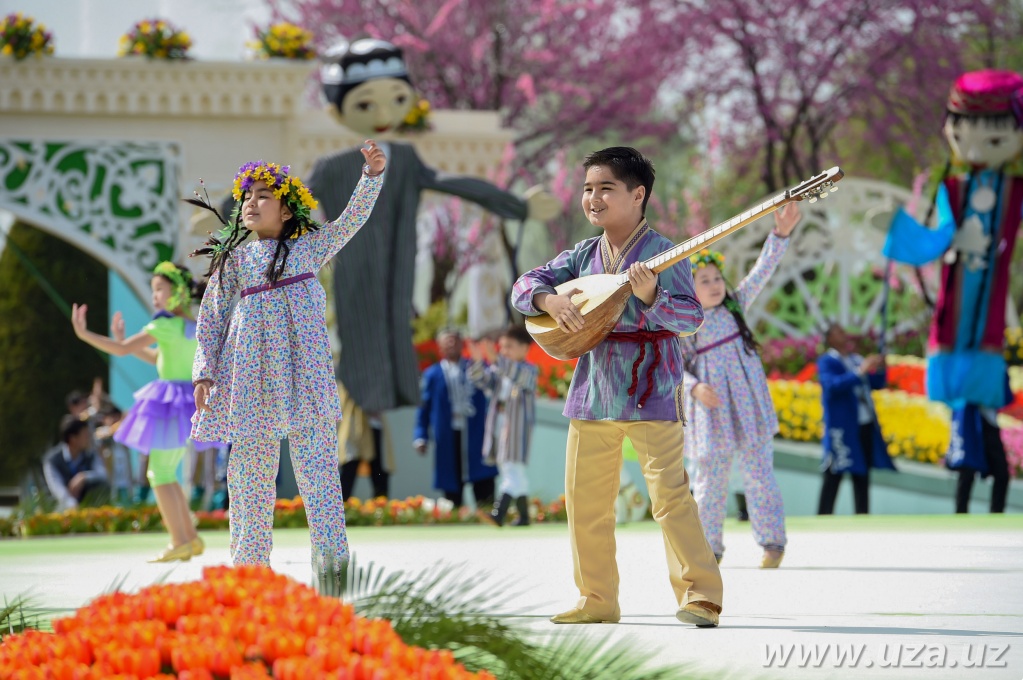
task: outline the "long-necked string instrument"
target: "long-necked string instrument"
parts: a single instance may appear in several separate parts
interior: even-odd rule
[[[584,276],[559,285],[554,289],[560,294],[576,289],[582,291],[572,297],[572,301],[579,309],[584,318],[583,328],[575,332],[564,332],[549,314],[526,318],[526,328],[533,338],[550,356],[560,359],[572,359],[581,356],[601,343],[614,328],[621,316],[632,291],[627,272],[618,274],[599,274]],[[654,273],[658,273],[677,263],[687,259],[693,254],[790,202],[808,199],[813,202],[836,190],[835,184],[844,176],[842,170],[836,166],[809,179],[719,225],[644,262]]]

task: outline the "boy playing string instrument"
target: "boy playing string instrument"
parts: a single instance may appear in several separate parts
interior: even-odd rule
[[[700,328],[705,314],[694,292],[693,278],[688,266],[675,266],[657,276],[642,263],[674,245],[647,225],[644,214],[655,177],[652,163],[630,147],[613,147],[590,154],[583,163],[586,173],[581,202],[586,218],[605,233],[583,241],[545,265],[524,274],[513,287],[512,302],[519,311],[532,317],[546,311],[566,333],[578,331],[588,322],[570,299],[578,290],[558,295],[554,287],[584,275],[628,273],[633,293],[612,334],[578,361],[563,413],[571,419],[566,455],[566,499],[576,583],[581,596],[574,608],[551,618],[554,623],[605,623],[619,621],[614,505],[618,490],[623,438],[627,435],[635,446],[650,491],[654,518],[660,524],[665,542],[670,581],[678,603],[677,619],[699,626],[717,626],[722,600],[722,581],[713,553],[704,536],[683,463],[683,371],[679,334],[691,334]]]

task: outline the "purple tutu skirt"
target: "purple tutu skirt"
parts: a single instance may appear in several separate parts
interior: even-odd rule
[[[173,449],[185,446],[191,431],[191,418],[195,412],[194,391],[190,381],[167,381],[158,379],[146,385],[134,393],[135,403],[125,416],[114,438],[118,442],[130,448],[145,452],[155,449]]]

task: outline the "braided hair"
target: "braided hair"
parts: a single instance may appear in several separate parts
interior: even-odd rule
[[[727,291],[724,298],[723,305],[732,315],[736,322],[746,353],[752,355],[758,353],[761,347],[760,343],[756,340],[751,329],[748,324],[743,313],[741,306],[732,291]]]

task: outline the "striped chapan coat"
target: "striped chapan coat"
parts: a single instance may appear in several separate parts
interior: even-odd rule
[[[341,353],[337,376],[357,405],[367,412],[379,412],[420,403],[417,360],[412,340],[414,266],[417,246],[416,219],[422,190],[432,190],[464,198],[503,218],[521,220],[527,217],[527,202],[481,179],[446,175],[424,164],[410,144],[393,142],[382,146],[388,157],[383,188],[365,228],[334,258],[334,296]],[[364,159],[357,147],[318,159],[307,184],[326,214],[340,215],[360,178]]]
[[[514,362],[499,356],[495,364],[474,363],[469,367],[468,376],[475,386],[486,394],[489,404],[484,433],[483,456],[484,460],[498,463],[527,463],[532,433],[535,422],[535,410],[538,367],[527,362]],[[502,409],[505,417],[502,426],[497,422]]]

